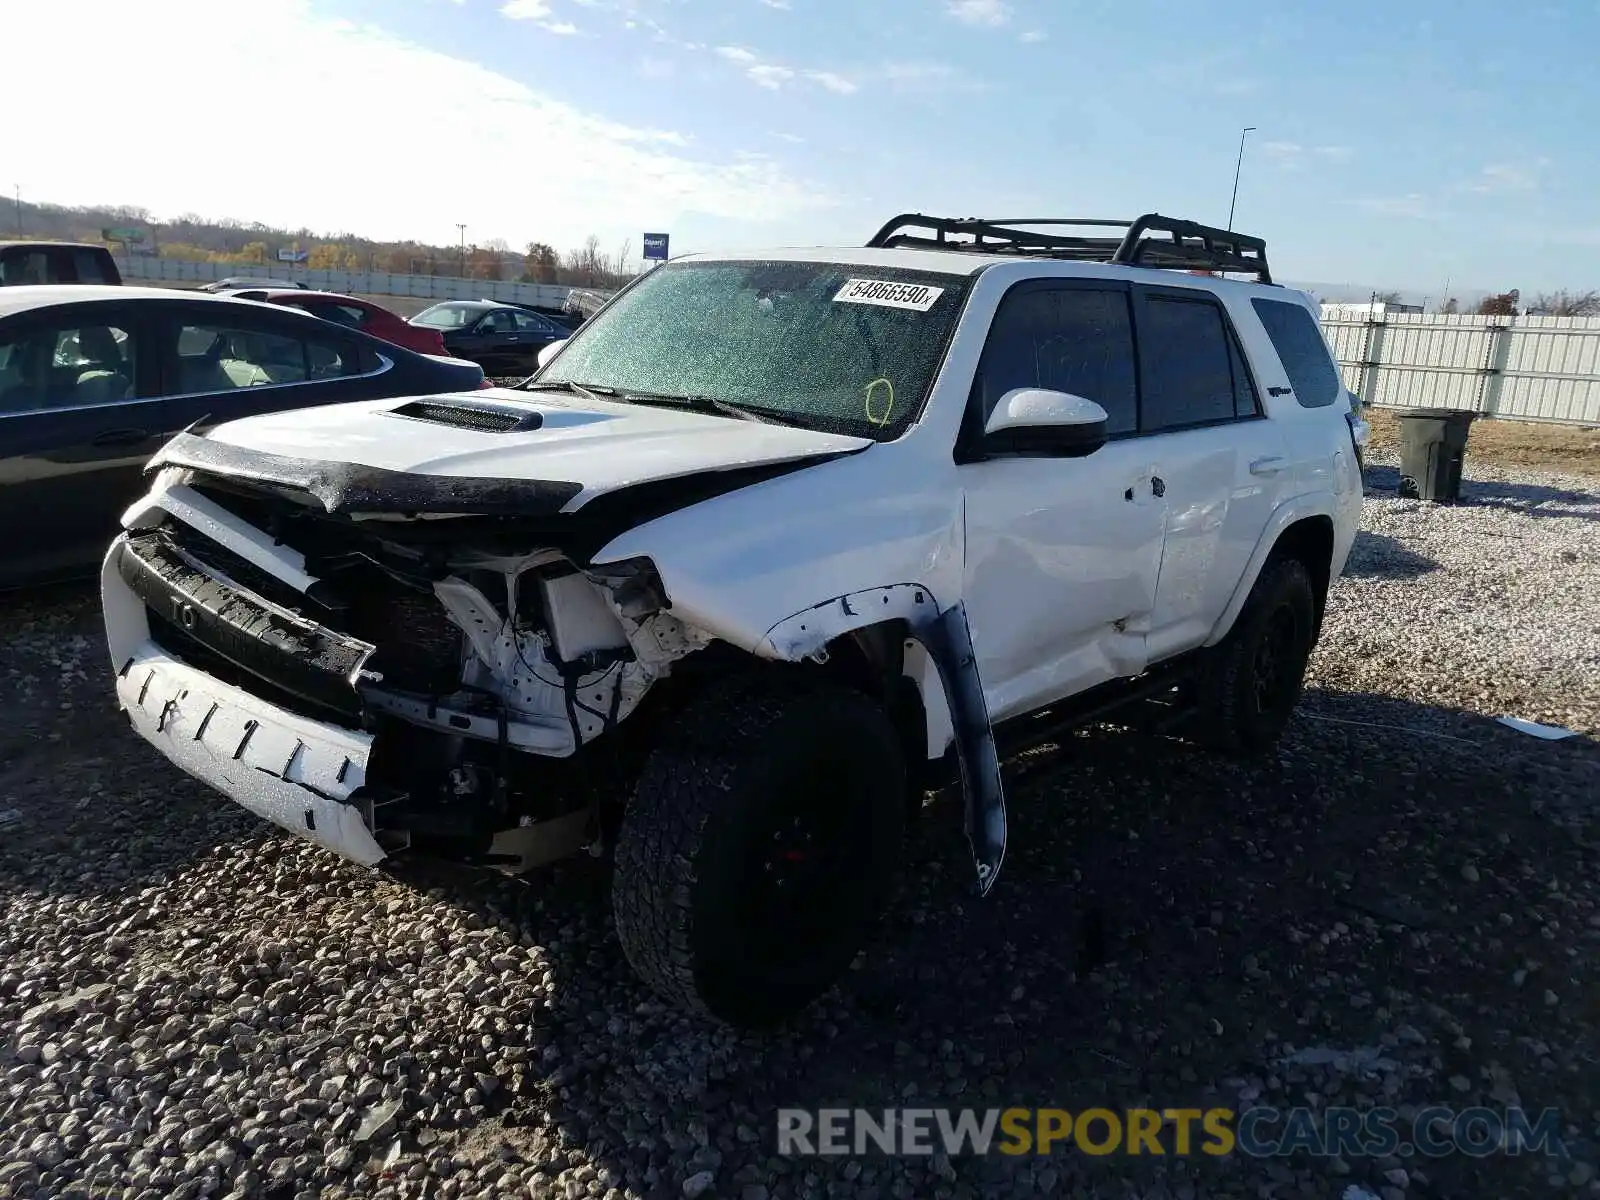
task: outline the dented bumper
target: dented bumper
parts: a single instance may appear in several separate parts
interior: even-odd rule
[[[102,572],[102,599],[119,703],[137,733],[183,770],[264,819],[355,862],[369,866],[387,857],[368,825],[362,797],[373,740],[370,734],[295,713],[226,683],[175,658],[151,639],[144,601],[123,577],[118,546],[112,548]]]

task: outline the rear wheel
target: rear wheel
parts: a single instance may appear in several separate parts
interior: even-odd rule
[[[660,995],[686,1008],[741,1027],[772,1024],[805,1008],[845,972],[887,897],[897,865],[904,824],[905,770],[892,722],[879,706],[861,694],[841,687],[756,678],[717,687],[665,728],[638,780],[616,846],[613,902],[618,936],[632,968]]]
[[[1307,569],[1299,559],[1283,558],[1266,564],[1232,630],[1206,657],[1198,669],[1192,689],[1202,740],[1218,749],[1247,756],[1265,753],[1277,743],[1300,698],[1305,670],[1316,639],[1316,595]]]

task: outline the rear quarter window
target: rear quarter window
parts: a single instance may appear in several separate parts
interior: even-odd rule
[[[1340,377],[1318,324],[1304,307],[1290,302],[1253,298],[1252,305],[1262,323],[1287,375],[1297,402],[1304,408],[1319,408],[1333,405],[1341,393]]]

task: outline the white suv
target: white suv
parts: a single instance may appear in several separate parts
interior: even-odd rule
[[[1364,433],[1305,296],[1271,284],[1260,240],[1150,214],[1109,238],[908,214],[863,247],[686,257],[628,285],[519,388],[350,404],[242,419],[169,442],[103,567],[104,611],[120,703],[136,729],[179,766],[260,815],[363,865],[417,851],[519,871],[575,850],[614,851],[614,920],[627,957],[649,985],[685,1006],[741,1026],[778,1020],[813,1000],[846,968],[887,896],[904,827],[926,787],[959,779],[980,892],[994,886],[1007,843],[1000,762],[1013,748],[1132,702],[1157,701],[1199,740],[1247,754],[1272,746],[1296,704],[1330,581],[1342,569],[1359,521]]]

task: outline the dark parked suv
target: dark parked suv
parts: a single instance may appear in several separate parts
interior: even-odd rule
[[[0,241],[0,285],[27,285],[65,283],[105,284],[120,285],[123,281],[113,256],[105,246],[96,244],[42,241]]]

